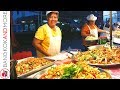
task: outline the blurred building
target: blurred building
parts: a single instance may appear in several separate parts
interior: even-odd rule
[[[13,19],[13,28],[14,32],[18,32],[31,31],[35,31],[37,27],[35,26],[38,26],[39,22],[39,20],[38,20],[40,16],[39,13],[40,15],[40,10],[39,12],[35,11],[37,12],[29,11],[12,11],[13,13],[13,17],[12,15]]]
[[[14,32],[21,32],[32,31],[36,31],[39,26],[47,22],[46,20],[45,11],[12,11],[13,13],[13,24]],[[58,24],[62,29],[63,25],[67,24],[71,26],[73,28],[77,28],[73,30],[79,31],[79,30],[86,21],[86,19],[87,15],[92,14],[96,15],[98,18],[97,22],[96,22],[98,25],[102,23],[103,21],[103,12],[101,11],[60,11],[59,22]]]
[[[112,11],[112,23],[114,23],[118,21],[120,21],[120,11]],[[105,24],[110,18],[110,11],[103,11],[103,20]]]
[[[119,21],[120,23],[120,11],[117,11],[117,21]]]

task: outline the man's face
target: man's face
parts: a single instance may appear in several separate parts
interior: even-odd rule
[[[89,23],[91,25],[95,24],[95,21],[90,20]]]
[[[56,25],[58,21],[58,14],[54,13],[50,13],[52,14],[47,18],[48,22],[48,24],[52,27],[56,26]]]

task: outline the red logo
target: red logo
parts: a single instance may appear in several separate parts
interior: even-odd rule
[[[9,79],[10,77],[10,71],[7,69],[5,68],[1,70],[0,73],[0,77],[3,79]]]

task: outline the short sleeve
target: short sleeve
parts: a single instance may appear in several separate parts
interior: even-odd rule
[[[87,34],[89,34],[89,29],[86,24],[82,27],[81,34],[83,36]]]
[[[35,38],[39,39],[40,40],[44,40],[45,36],[45,32],[43,27],[42,27],[38,28],[38,29],[35,34]]]
[[[60,27],[59,29],[60,33],[60,34],[62,38],[62,33]]]

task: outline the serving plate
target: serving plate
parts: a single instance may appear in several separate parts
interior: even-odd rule
[[[59,54],[54,56],[46,57],[43,58],[54,61],[63,60],[67,59],[68,57],[68,53],[61,53]]]
[[[90,65],[99,67],[103,68],[112,67],[116,67],[120,66],[120,63],[112,63],[111,61],[111,64],[93,64],[88,62],[89,64]],[[97,45],[88,47],[89,51],[90,50],[96,49],[102,46],[108,47],[110,45],[105,45],[107,44],[103,45]],[[113,47],[115,47],[114,45]]]
[[[34,75],[33,79],[40,79],[40,77],[44,76],[51,67],[49,67],[45,69],[40,71],[37,73],[35,74],[37,75]],[[99,71],[101,72],[105,72],[110,79],[112,79],[112,76],[110,75],[111,74],[101,68],[94,66],[91,67],[98,68]],[[55,67],[58,65],[53,65]]]
[[[103,45],[96,45],[88,47],[89,51],[90,50],[96,49],[102,46],[105,46]]]
[[[70,57],[72,57],[72,53],[74,55],[78,53],[79,50],[77,49],[72,49],[69,51],[65,50],[58,54],[54,56],[46,57],[43,58],[55,61],[61,61],[66,59]]]
[[[113,37],[113,42],[119,44],[120,44],[120,38]]]
[[[102,68],[106,68],[115,67],[120,67],[120,63],[116,64],[115,63],[109,64],[93,64],[89,63],[89,65],[98,67]]]

